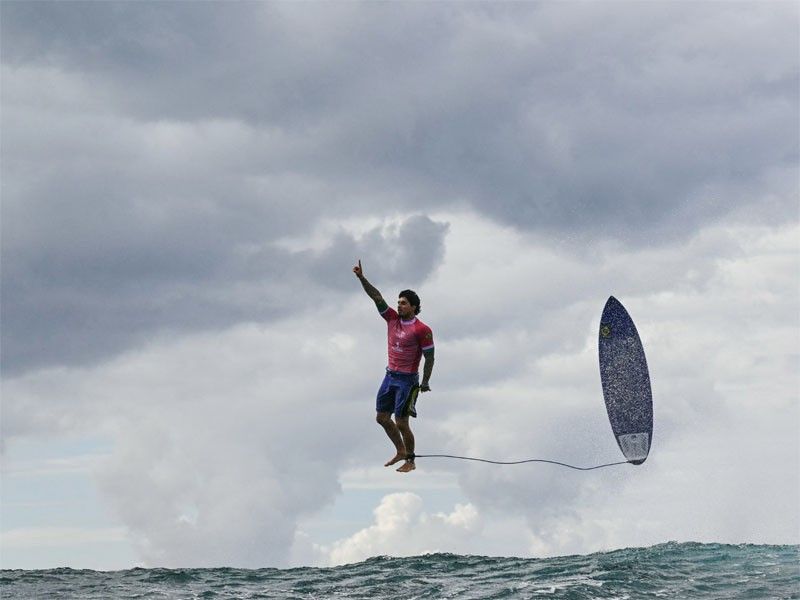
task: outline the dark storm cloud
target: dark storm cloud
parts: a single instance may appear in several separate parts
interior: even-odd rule
[[[321,251],[307,253],[307,268],[313,279],[333,288],[345,291],[353,289],[353,281],[342,278],[341,263],[349,257],[364,258],[364,275],[377,286],[380,282],[395,283],[402,286],[418,285],[429,275],[442,260],[444,253],[444,239],[448,230],[447,224],[436,222],[423,215],[415,215],[402,222],[386,228],[375,227],[357,240],[343,232],[336,236],[329,247]],[[388,300],[396,292],[387,290],[386,295]]]
[[[342,232],[325,252],[289,252],[272,242],[309,231],[319,219],[425,213],[463,203],[500,222],[559,237],[617,237],[632,245],[676,240],[742,206],[761,205],[752,215],[768,221],[796,219],[797,103],[797,8],[794,4],[554,3],[534,4],[44,3],[3,2],[2,6],[3,114],[3,362],[6,369],[98,360],[164,331],[212,328],[243,320],[273,319],[304,308],[305,291],[346,290],[337,273],[358,257],[381,257],[371,273],[390,278],[409,265],[420,281],[442,257],[443,227],[421,216],[392,231],[375,230],[361,240]]]
[[[224,327],[238,322],[274,320],[316,306],[331,292],[346,292],[359,289],[349,269],[356,256],[384,257],[374,275],[385,279],[403,281],[423,281],[441,259],[447,227],[420,215],[408,218],[393,231],[372,230],[361,240],[341,232],[327,249],[293,252],[268,244],[243,250],[232,241],[228,244],[199,243],[191,231],[174,230],[144,233],[150,243],[130,244],[111,253],[76,250],[71,254],[44,254],[10,262],[12,266],[4,272],[3,325],[3,363],[6,374],[30,367],[58,364],[79,365],[98,361],[152,338],[157,332],[182,332]],[[169,240],[180,234],[182,242]]]
[[[424,189],[426,203],[459,196],[497,219],[526,228],[612,234],[633,240],[676,236],[767,191],[771,170],[784,170],[784,182],[794,177],[798,149],[796,8],[789,3],[683,6],[653,3],[437,6],[423,5],[153,4],[10,4],[5,8],[4,57],[8,64],[45,64],[83,74],[110,94],[118,110],[142,119],[240,119],[260,126],[276,125],[291,134],[293,145],[276,162],[316,174],[332,184],[363,178],[376,187],[396,182]],[[793,210],[788,199],[772,209],[781,217]]]

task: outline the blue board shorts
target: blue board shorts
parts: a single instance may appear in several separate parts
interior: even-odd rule
[[[376,407],[377,412],[394,413],[396,417],[417,417],[415,407],[416,401],[419,391],[418,373],[401,373],[387,369],[386,374],[377,394]]]

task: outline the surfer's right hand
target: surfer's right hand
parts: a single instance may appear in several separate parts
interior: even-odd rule
[[[354,273],[359,279],[363,277],[363,272],[360,259],[359,259],[357,265],[353,267],[353,271]]]

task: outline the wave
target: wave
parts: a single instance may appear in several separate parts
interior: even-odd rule
[[[260,569],[215,568],[205,569],[135,569],[111,572],[66,569],[34,570],[3,570],[0,574],[0,595],[4,598],[156,598],[360,598],[372,600],[446,598],[633,598],[759,598],[800,599],[800,546],[740,544],[742,545],[668,542],[645,548],[630,548],[590,554],[543,558],[493,557],[439,553],[408,557],[377,556],[358,563],[326,568]]]

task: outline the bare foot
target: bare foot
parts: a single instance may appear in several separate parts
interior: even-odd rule
[[[397,469],[398,472],[405,473],[415,470],[415,463],[412,461],[406,461],[402,466]]]
[[[393,465],[402,460],[405,460],[407,454],[398,452],[394,457],[387,462],[386,462],[384,466],[387,467]]]

